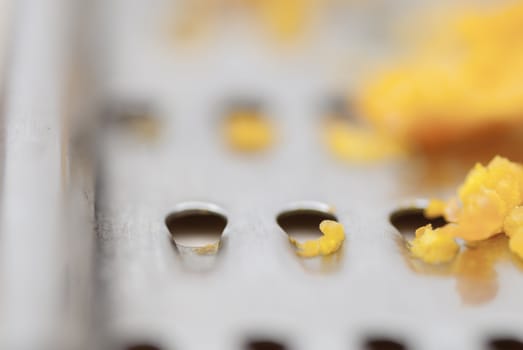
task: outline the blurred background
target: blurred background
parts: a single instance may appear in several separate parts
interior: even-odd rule
[[[461,255],[457,265],[435,268],[413,260],[404,247],[416,228],[429,221],[420,215],[427,199],[450,196],[476,162],[486,163],[496,155],[523,162],[523,2],[518,0],[452,1],[407,0],[1,0],[0,7],[1,184],[0,258],[0,346],[7,349],[360,349],[521,349],[521,311],[521,259],[512,256],[503,237]],[[345,226],[347,241],[336,255],[306,260],[295,255],[292,239],[319,238],[318,224],[324,219],[338,221]]]

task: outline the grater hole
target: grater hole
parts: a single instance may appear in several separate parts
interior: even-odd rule
[[[369,340],[365,342],[364,349],[367,350],[405,350],[408,348],[396,340],[390,339],[381,338],[379,339],[369,339]]]
[[[230,149],[239,153],[255,153],[263,151],[271,147],[275,138],[275,132],[273,122],[268,118],[263,109],[262,103],[252,98],[243,98],[229,103],[225,112],[225,117],[223,121],[223,136]]]
[[[283,344],[282,343],[269,340],[254,340],[248,342],[245,347],[246,350],[284,350],[288,348]]]
[[[322,211],[310,209],[299,209],[297,210],[286,211],[277,216],[277,222],[282,229],[291,237],[300,242],[303,242],[309,240],[316,239],[322,236],[322,235],[318,228],[320,224],[323,220],[330,220],[337,221],[337,218],[332,214]]]
[[[144,102],[120,101],[120,102],[109,104],[103,114],[104,118],[103,119],[105,126],[113,126],[130,135],[134,136],[138,139],[144,141],[151,141],[156,140],[159,136],[161,128],[160,120],[155,115],[155,113],[149,104]]]
[[[342,94],[335,94],[326,98],[324,103],[324,107],[323,109],[326,114],[326,120],[336,120],[348,122],[357,122],[357,118],[355,117],[354,108],[348,98]]]
[[[255,112],[259,112],[263,110],[264,105],[263,101],[256,97],[250,94],[241,96],[239,94],[234,97],[228,100],[224,104],[224,109],[225,115],[239,110],[243,110]]]
[[[407,209],[400,209],[394,212],[390,216],[390,220],[391,224],[395,227],[404,238],[410,240],[414,238],[416,229],[431,223],[434,228],[443,227],[447,222],[443,217],[439,217],[434,219],[427,219],[424,215],[424,210],[419,208],[409,208]]]
[[[176,245],[187,247],[202,247],[214,244],[220,241],[223,231],[227,224],[227,220],[224,214],[208,209],[190,209],[176,212],[167,216],[165,223]]]
[[[491,339],[493,340],[489,341],[489,345],[488,348],[494,350],[523,350],[523,342],[520,341],[513,338],[498,338],[496,339]]]
[[[163,349],[156,345],[145,343],[138,343],[140,344],[135,344],[125,347],[125,350],[159,350]]]

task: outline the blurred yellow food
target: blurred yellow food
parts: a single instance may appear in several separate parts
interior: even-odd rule
[[[504,225],[504,230],[508,237],[509,235],[509,244],[510,250],[522,258],[523,258],[523,206],[518,206],[512,210],[505,220]]]
[[[523,206],[519,206],[514,208],[506,218],[504,222],[504,232],[510,237],[523,232]]]
[[[481,304],[492,300],[496,295],[499,288],[499,284],[495,267],[497,263],[503,260],[507,251],[506,237],[496,236],[471,246],[469,245],[461,252],[455,260],[451,269],[452,273],[456,276],[457,282],[456,286],[465,303],[474,305]]]
[[[333,118],[326,121],[324,128],[324,138],[325,142],[332,154],[341,159],[355,161],[369,161],[378,160],[386,158],[395,157],[404,153],[403,147],[397,142],[386,137],[386,135],[378,134],[374,131],[351,125],[344,121]]]
[[[306,26],[310,24],[314,12],[315,6],[318,0],[245,0],[256,8],[256,13],[260,19],[263,25],[279,39],[284,40],[288,40],[296,38],[305,30]]]
[[[320,224],[319,228],[323,235],[323,236],[315,240],[310,240],[303,243],[298,242],[295,238],[289,237],[290,242],[297,247],[297,255],[308,258],[312,257],[329,255],[337,251],[341,246],[345,238],[343,226],[338,222],[331,220],[323,220]]]
[[[467,138],[481,142],[481,137],[489,134],[493,130],[508,129],[523,122],[523,1],[500,2],[490,7],[463,10],[439,21],[437,27],[420,45],[415,47],[413,54],[404,61],[393,63],[391,67],[382,70],[365,82],[358,100],[361,115],[368,119],[378,132],[385,133],[394,138],[408,141],[413,148],[424,149],[433,149],[449,143],[460,142]]]
[[[497,156],[485,167],[479,163],[469,172],[463,185],[459,188],[457,196],[444,204],[441,200],[433,200],[429,205],[425,213],[427,217],[444,216],[449,223],[439,230],[456,238],[461,238],[467,241],[482,241],[502,232],[511,238],[509,244],[512,251],[523,258],[523,210],[521,206],[523,202],[523,166],[501,157]],[[425,260],[423,252],[417,256]]]
[[[510,250],[521,258],[523,258],[523,235],[520,231],[520,233],[514,235],[510,238],[509,245]]]
[[[447,207],[447,203],[446,202],[441,200],[434,199],[429,202],[429,203],[424,212],[425,217],[432,219],[439,217],[444,216],[445,208]]]
[[[451,261],[459,251],[459,246],[455,241],[452,235],[445,227],[441,228],[433,229],[431,223],[416,230],[416,236],[414,240],[410,242],[410,250],[413,256],[431,264],[443,263]]]
[[[175,33],[177,37],[183,39],[192,38],[205,32],[208,33],[212,31],[214,26],[224,19],[230,21],[232,17],[223,15],[232,13],[246,15],[250,23],[257,22],[263,30],[265,30],[278,40],[287,42],[297,38],[303,34],[312,23],[319,7],[326,0],[187,0],[183,5],[176,8],[178,16],[175,25]]]
[[[257,111],[249,110],[240,110],[234,112],[227,117],[225,121],[224,130],[225,139],[232,149],[242,152],[255,152],[267,149],[274,142],[274,132],[272,123]]]

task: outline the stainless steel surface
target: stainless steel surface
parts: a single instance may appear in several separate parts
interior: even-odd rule
[[[478,306],[465,305],[453,277],[423,275],[410,269],[397,242],[399,235],[389,222],[389,215],[405,203],[448,192],[449,188],[434,190],[410,187],[405,172],[415,167],[407,161],[362,166],[341,163],[330,156],[321,142],[322,101],[352,81],[351,70],[357,71],[366,57],[375,54],[373,46],[341,50],[336,38],[302,48],[301,55],[277,53],[261,41],[232,40],[231,28],[198,53],[175,46],[162,29],[170,7],[167,1],[98,1],[91,26],[95,31],[89,58],[94,56],[96,101],[90,107],[92,111],[101,104],[128,104],[130,114],[137,108],[159,133],[151,138],[121,121],[105,118],[96,138],[100,167],[95,169],[89,152],[82,159],[63,132],[71,132],[77,140],[85,126],[78,119],[64,127],[61,107],[58,60],[39,56],[51,42],[49,12],[64,4],[58,1],[41,2],[35,9],[26,8],[15,56],[20,58],[13,72],[6,114],[6,153],[2,209],[2,345],[32,348],[41,344],[62,344],[66,348],[116,348],[148,341],[165,349],[239,349],[253,336],[285,342],[290,349],[358,349],[368,337],[392,337],[415,349],[479,349],[492,336],[520,336],[523,332],[523,281],[520,270],[505,261],[496,266],[499,289],[495,299]],[[221,136],[219,106],[244,93],[258,97],[277,127],[278,140],[267,153],[251,157],[236,155],[227,148]],[[275,218],[289,209],[319,209],[331,211],[344,226],[348,237],[337,260],[318,259],[310,264],[297,256]],[[196,255],[185,261],[172,243],[164,218],[191,200],[219,206],[228,220],[217,259],[201,261]],[[58,304],[65,292],[64,275],[74,290],[64,316]],[[36,47],[31,46],[33,36],[41,39]],[[95,199],[93,173],[97,171]],[[96,238],[93,218],[96,209]],[[325,269],[323,263],[337,267]]]
[[[162,132],[156,143],[144,144],[128,135],[105,133],[106,201],[102,210],[105,228],[100,234],[104,251],[103,274],[109,297],[108,328],[121,339],[152,338],[166,348],[197,349],[211,348],[226,349],[239,348],[245,337],[260,334],[283,339],[297,349],[333,349],[354,348],[370,334],[395,336],[416,349],[480,349],[484,340],[498,332],[522,335],[520,297],[523,287],[520,272],[507,263],[498,267],[500,291],[491,303],[477,307],[464,306],[456,289],[455,279],[416,275],[407,266],[395,240],[397,234],[388,221],[389,214],[411,196],[426,196],[423,188],[403,196],[399,184],[404,182],[402,168],[409,164],[366,166],[344,165],[332,159],[320,143],[321,100],[340,85],[339,74],[333,67],[340,63],[334,47],[324,42],[296,60],[275,57],[268,48],[252,43],[246,48],[225,39],[201,55],[182,53],[157,37],[159,14],[150,9],[161,7],[138,2],[115,2],[114,13],[128,13],[111,20],[114,30],[105,66],[108,95],[125,101],[140,96],[154,107]],[[276,216],[291,203],[301,200],[319,201],[330,204],[348,233],[339,270],[323,275],[308,271],[292,250],[285,234],[276,223]],[[206,274],[195,274],[183,269],[170,242],[163,218],[179,204],[190,199],[217,203],[226,210],[229,223],[225,232],[223,250],[213,271]],[[237,157],[225,147],[218,127],[221,116],[216,113],[216,106],[244,90],[256,95],[266,103],[267,114],[276,121],[279,141],[267,154],[251,158]]]
[[[2,141],[3,146],[1,224],[1,282],[0,347],[7,349],[80,349],[85,344],[90,327],[91,293],[93,278],[92,270],[93,212],[91,168],[73,142],[80,124],[86,125],[76,111],[80,107],[76,103],[81,85],[71,77],[75,68],[72,55],[75,34],[73,1],[18,1],[11,11],[4,12],[14,28],[1,28],[13,34],[7,38],[6,62],[8,70],[2,83],[4,99]]]

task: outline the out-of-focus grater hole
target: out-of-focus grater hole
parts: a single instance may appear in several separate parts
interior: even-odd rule
[[[227,103],[225,107],[224,116],[222,123],[222,132],[225,142],[232,151],[239,153],[250,154],[262,152],[270,148],[275,141],[276,135],[274,121],[268,117],[261,102],[253,98],[238,98]]]
[[[182,204],[180,209],[174,211],[166,217],[165,222],[175,244],[181,247],[202,248],[219,244],[224,230],[227,224],[227,218],[221,209],[212,204],[196,202]]]
[[[264,103],[261,99],[256,97],[254,94],[241,96],[239,94],[234,97],[227,99],[223,105],[223,109],[226,115],[232,112],[239,110],[246,110],[256,112],[261,112],[264,108]]]
[[[251,340],[246,343],[244,349],[247,350],[286,350],[287,348],[283,343],[272,340],[266,339],[258,339],[254,340]]]
[[[443,227],[446,223],[445,219],[441,217],[433,219],[427,219],[424,215],[424,210],[420,208],[403,208],[395,211],[391,214],[389,218],[390,222],[399,232],[404,238],[410,240],[414,238],[416,229],[417,229],[428,224],[432,224],[433,228]]]
[[[125,350],[162,350],[164,349],[158,346],[159,345],[154,345],[151,343],[136,343],[138,344],[134,344],[124,347]]]
[[[143,102],[123,101],[119,101],[108,105],[103,112],[103,117],[102,121],[104,126],[115,127],[119,130],[123,131],[127,134],[134,136],[138,140],[144,142],[149,142],[157,140],[160,136],[161,126],[160,120],[156,117],[156,113],[148,103]]]
[[[487,349],[492,350],[523,350],[523,343],[522,341],[515,338],[512,338],[508,337],[506,338],[495,338],[491,339],[488,343]]]
[[[406,350],[407,348],[403,343],[396,339],[384,338],[371,338],[366,340],[363,346],[363,350]]]
[[[312,209],[306,205],[303,205],[302,208],[298,208],[284,211],[278,215],[277,220],[278,225],[284,230],[286,234],[300,242],[318,238],[322,236],[319,227],[320,223],[324,220],[329,220],[338,221],[335,215],[327,210]],[[321,207],[329,208],[327,205],[321,204]]]
[[[334,119],[341,121],[350,122],[357,122],[355,115],[354,109],[350,100],[345,96],[340,94],[328,96],[325,100],[323,104],[323,115],[327,120]]]

